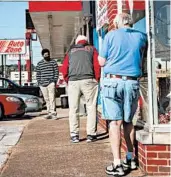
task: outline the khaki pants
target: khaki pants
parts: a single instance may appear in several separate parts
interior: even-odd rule
[[[55,83],[52,83],[48,85],[49,86],[43,87],[41,86],[40,88],[42,92],[44,99],[46,103],[47,111],[49,114],[56,114],[56,108],[55,93]]]
[[[85,98],[86,105],[87,111],[87,135],[96,135],[96,122],[97,102],[98,88],[98,84],[96,80],[94,79],[85,79],[83,80],[73,81],[69,81],[68,86],[69,105],[69,116],[70,132],[71,136],[74,136],[79,134],[79,110],[80,96],[81,92],[82,92]]]

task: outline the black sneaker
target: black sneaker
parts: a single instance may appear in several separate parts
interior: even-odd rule
[[[79,136],[77,135],[73,136],[71,136],[71,142],[74,143],[78,143],[79,141]]]
[[[128,169],[133,170],[137,169],[137,164],[135,160],[133,159],[128,160],[127,157],[123,162],[122,164],[124,168]]]
[[[117,165],[115,168],[113,162],[110,166],[106,167],[106,171],[105,169],[106,174],[116,176],[123,176],[125,174],[123,169],[122,165]]]
[[[97,140],[97,139],[96,135],[87,135],[87,142],[90,143],[88,142],[93,142]]]

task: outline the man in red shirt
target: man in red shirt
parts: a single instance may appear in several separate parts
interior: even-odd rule
[[[68,84],[69,107],[70,110],[69,113],[70,132],[71,140],[74,144],[79,142],[79,109],[80,97],[82,93],[85,97],[87,112],[87,142],[91,142],[96,140],[96,109],[98,90],[98,82],[100,78],[100,67],[98,61],[98,53],[96,49],[92,46],[88,44],[88,38],[80,34],[75,41],[75,45],[71,48],[69,52],[65,57],[62,68],[62,72],[65,80]]]

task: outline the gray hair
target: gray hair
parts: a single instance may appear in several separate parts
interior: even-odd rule
[[[118,25],[118,27],[120,27],[126,25],[132,25],[133,24],[133,20],[130,14],[124,13],[120,13],[122,14],[117,14],[113,22],[115,24],[113,25]]]

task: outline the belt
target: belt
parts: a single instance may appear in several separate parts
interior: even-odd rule
[[[138,80],[138,78],[137,77],[127,76],[116,75],[110,74],[106,74],[105,77],[110,78],[119,78],[125,80]]]

